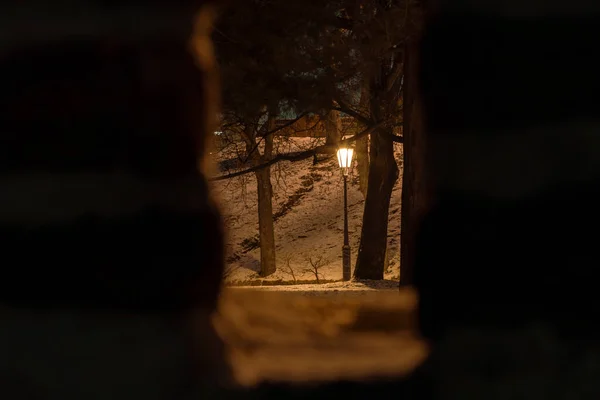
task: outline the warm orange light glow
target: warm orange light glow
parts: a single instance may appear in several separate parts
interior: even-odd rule
[[[339,166],[344,169],[344,173],[346,174],[351,167],[352,165],[352,161],[353,153],[354,149],[350,148],[339,148],[337,151],[337,155]]]

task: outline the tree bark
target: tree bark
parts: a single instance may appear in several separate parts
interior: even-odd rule
[[[420,221],[430,205],[430,187],[426,173],[426,139],[418,83],[418,44],[417,40],[410,40],[406,47],[405,58],[404,117],[403,122],[403,161],[401,226],[400,279],[400,286],[409,286],[413,284],[414,272],[416,236]]]
[[[268,167],[256,172],[257,180],[258,207],[259,217],[259,231],[261,254],[261,270],[260,275],[264,277],[272,274],[276,272],[276,265],[275,242],[273,214],[272,202],[273,192],[271,181],[271,168]],[[269,135],[264,138],[265,146],[263,154],[260,161],[264,163],[271,159],[273,150],[273,135]],[[267,130],[272,131],[275,126],[275,116],[270,116],[267,122]]]
[[[369,146],[369,135],[361,138],[356,141],[355,148],[357,160],[357,168],[359,183],[359,189],[362,194],[366,198],[368,187],[369,163],[369,154],[368,150]]]
[[[368,187],[369,163],[369,134],[363,138],[357,140],[355,146],[357,162],[357,167],[359,182],[359,189],[365,198],[366,198]],[[367,79],[364,79],[363,85],[361,89],[360,108],[361,111],[367,109],[370,103],[370,99],[369,84]]]
[[[326,144],[337,147],[340,141],[341,137],[341,123],[340,119],[339,112],[335,110],[330,110],[326,116],[325,122],[326,140]]]
[[[260,276],[264,277],[275,273],[276,269],[275,241],[272,205],[272,187],[270,179],[270,167],[256,171],[258,200],[259,228],[260,247],[261,257],[261,265]]]
[[[379,280],[383,279],[384,273],[387,242],[389,208],[392,190],[399,173],[393,151],[393,142],[390,129],[381,129],[371,134],[370,153],[369,182],[364,210],[360,246],[354,275],[355,279],[368,279]]]
[[[265,277],[270,275],[276,272],[275,240],[272,201],[273,193],[271,181],[270,167],[266,167],[255,171],[257,182],[258,212],[259,232],[259,238],[261,258],[261,267],[259,275]],[[271,159],[273,150],[273,135],[269,135],[263,138],[265,144],[262,156],[259,152],[256,141],[256,134],[251,124],[247,124],[244,133],[244,139],[246,143],[246,148],[248,152],[253,151],[248,156],[251,161],[258,164],[264,163]],[[275,121],[274,117],[269,117],[267,124],[267,131],[273,130]]]

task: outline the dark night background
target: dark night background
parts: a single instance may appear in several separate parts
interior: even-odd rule
[[[127,2],[6,3],[0,8],[0,397],[8,399],[249,397],[260,398],[319,396],[467,399],[473,398],[590,399],[600,396],[596,280],[600,160],[597,39],[600,8],[593,2],[522,2],[309,0]],[[289,316],[299,309],[330,323],[335,311],[352,303],[355,319],[341,332],[388,332],[417,338],[429,351],[424,361],[409,373],[297,382],[265,381],[253,388],[236,387],[236,366],[229,355],[232,340],[249,355],[266,345],[291,354],[298,350],[269,338],[245,342],[222,326],[251,321],[251,300],[225,286],[227,233],[218,198],[211,194],[212,182],[247,176],[257,181],[257,217],[255,247],[261,251],[257,280],[261,285],[278,270],[271,171],[277,163],[313,160],[313,165],[335,165],[336,148],[354,145],[358,160],[355,184],[365,200],[351,283],[377,289],[391,256],[400,266],[400,295],[416,290],[419,306],[394,314],[363,300],[346,300],[341,292],[321,302],[308,296],[260,304],[268,324],[296,327]],[[320,122],[322,143],[300,151],[280,153],[274,143],[295,137],[290,132],[305,115]],[[212,160],[216,130],[243,149],[235,171],[216,175]],[[388,223],[401,225],[400,254],[388,255]],[[397,181],[402,183],[402,208],[399,220],[390,219],[390,199]],[[351,122],[351,134],[334,129],[333,117]],[[309,259],[318,284],[320,265]],[[401,166],[393,151],[402,143]],[[348,355],[362,347],[346,343]],[[305,334],[320,343],[316,332]]]

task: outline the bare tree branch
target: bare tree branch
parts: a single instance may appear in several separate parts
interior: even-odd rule
[[[311,256],[310,258],[309,256],[308,260],[311,266],[307,268],[304,269],[304,272],[308,272],[314,274],[317,283],[320,283],[320,278],[322,275],[320,271],[321,268],[328,263],[328,260],[324,260],[323,256],[318,256],[316,260],[314,262]]]
[[[297,283],[297,280],[294,269],[291,266],[291,255],[290,257],[289,255],[285,257],[285,268],[282,268],[282,272],[291,275],[292,279],[293,279],[294,283]]]
[[[217,181],[229,179],[250,173],[270,166],[281,161],[292,161],[292,162],[304,160],[313,157],[317,154],[330,154],[336,150],[336,146],[326,145],[322,145],[311,149],[303,151],[290,153],[280,154],[268,161],[243,170],[215,177],[208,179],[211,181]],[[371,133],[382,126],[383,122],[370,127],[351,137],[340,141],[340,145],[351,143]]]
[[[290,126],[291,126],[305,116],[308,113],[303,112],[294,119],[279,127],[277,127],[266,132],[261,135],[257,135],[260,139],[256,141],[251,150],[247,152],[246,157],[241,162],[245,163],[252,157],[254,152],[257,150],[263,139],[280,131]]]
[[[278,132],[287,128],[291,126],[307,115],[307,112],[302,112],[295,118],[291,120],[280,126],[268,131],[261,135],[262,137],[267,136]]]
[[[332,109],[338,111],[342,112],[351,116],[363,124],[367,126],[373,125],[374,121],[367,117],[366,117],[355,110],[338,97],[336,97],[335,100],[338,104],[338,107],[332,107]]]

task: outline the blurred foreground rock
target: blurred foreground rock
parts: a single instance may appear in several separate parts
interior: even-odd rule
[[[216,305],[223,271],[223,233],[220,215],[209,193],[203,169],[208,139],[214,131],[219,102],[218,83],[210,36],[213,13],[206,0],[175,2],[126,0],[121,2],[60,0],[51,4],[40,2],[5,2],[0,5],[0,248],[2,271],[0,282],[0,399],[68,400],[73,399],[181,399],[206,395],[229,382],[230,372],[224,358],[222,343],[209,322]]]
[[[241,385],[250,386],[266,382],[293,383],[303,385],[326,384],[337,381],[352,380],[367,382],[374,379],[400,379],[410,373],[427,355],[427,345],[417,337],[415,330],[415,316],[416,294],[408,290],[398,293],[397,288],[393,291],[325,290],[314,293],[315,287],[302,293],[302,285],[293,286],[295,291],[230,288],[224,291],[220,302],[219,315],[215,321],[219,333],[225,341],[236,379]]]
[[[432,342],[432,353],[422,371],[427,372],[436,399],[599,399],[598,377],[600,373],[598,320],[600,316],[596,272],[599,261],[596,230],[600,222],[600,132],[597,39],[600,33],[600,3],[586,0],[560,1],[503,1],[439,0],[432,10],[421,45],[421,87],[427,132],[429,167],[435,183],[435,202],[425,217],[418,233],[415,278],[420,300],[419,327],[423,335]]]

